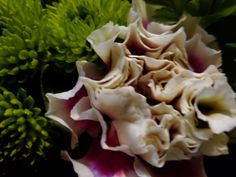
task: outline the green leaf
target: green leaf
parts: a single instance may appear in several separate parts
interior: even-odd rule
[[[236,43],[227,43],[229,44],[225,44],[228,46],[236,49]]]
[[[177,14],[176,13],[173,9],[165,8],[159,8],[161,9],[157,9],[155,12],[155,15],[153,17],[157,19],[158,19],[158,21],[166,23],[172,23],[176,22],[179,18],[179,15]]]
[[[233,6],[231,6],[227,8],[221,10],[212,14],[208,15],[207,15],[203,18],[202,22],[204,25],[205,26],[209,26],[209,25],[218,21],[223,18],[231,15],[236,13],[236,4]]]
[[[225,17],[233,15],[236,15],[236,10],[235,6],[236,6],[235,0],[181,0],[172,0],[168,1],[160,0],[144,0],[148,3],[151,3],[157,5],[157,11],[156,9],[155,14],[153,17],[155,20],[163,22],[167,22],[167,23],[171,21],[176,22],[181,17],[183,13],[187,13],[193,16],[201,17],[201,24],[205,27],[206,27],[216,22]],[[163,9],[165,10],[160,10]]]

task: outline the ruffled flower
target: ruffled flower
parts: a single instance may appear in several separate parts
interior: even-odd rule
[[[144,24],[143,19],[137,16],[133,16],[130,25],[126,27],[111,24],[111,22],[90,34],[87,39],[104,64],[106,69],[102,72],[97,69],[96,65],[88,62],[77,62],[79,76],[78,81],[72,90],[56,94],[47,94],[49,101],[49,108],[47,116],[60,122],[72,131],[72,149],[78,142],[78,136],[85,132],[91,137],[89,150],[79,159],[74,159],[67,152],[63,152],[64,158],[71,161],[76,172],[80,176],[102,176],[106,177],[115,176],[134,176],[145,177],[154,176],[173,177],[175,167],[170,166],[175,160],[174,165],[181,164],[187,168],[190,163],[196,176],[205,176],[199,156],[203,154],[210,155],[219,155],[227,153],[227,145],[228,139],[225,133],[236,127],[235,94],[228,84],[225,76],[218,69],[221,63],[220,52],[207,46],[212,39],[198,26],[192,31],[187,29],[184,24],[186,19],[181,19],[177,25],[167,27],[148,22]],[[187,169],[178,174],[184,177],[190,176]],[[140,1],[133,1],[137,2],[136,12]],[[133,15],[137,14],[133,8]],[[143,12],[142,8],[139,13]],[[184,27],[180,27],[182,23]],[[194,171],[198,168],[198,172]]]

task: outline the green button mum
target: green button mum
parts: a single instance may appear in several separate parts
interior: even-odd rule
[[[28,162],[32,165],[38,157],[45,157],[45,150],[49,148],[51,144],[50,145],[49,135],[45,129],[47,125],[47,119],[42,116],[40,116],[41,110],[34,106],[34,101],[32,97],[27,95],[25,89],[19,89],[16,95],[4,88],[0,86],[0,164],[6,161],[24,160]]]
[[[34,73],[43,59],[47,58],[50,54],[47,50],[47,46],[45,38],[47,33],[45,20],[46,10],[42,6],[40,1],[24,0],[20,1],[8,0],[0,0],[0,26],[1,30],[0,43],[0,79],[8,77],[9,80],[14,80],[13,78],[19,82],[21,82]]]

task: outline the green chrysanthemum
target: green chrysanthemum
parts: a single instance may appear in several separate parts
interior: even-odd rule
[[[39,115],[41,111],[40,108],[34,107],[34,101],[32,97],[27,95],[25,90],[19,89],[16,95],[4,88],[0,86],[0,164],[8,161],[23,160],[29,162],[30,164],[34,164],[38,157],[45,157],[45,150],[50,147],[50,139],[48,134],[45,128],[47,125],[47,119]]]
[[[54,3],[54,6],[48,6],[49,24],[51,31],[51,33],[49,41],[56,59],[61,61],[65,61],[69,63],[74,62],[78,60],[86,60],[93,61],[97,59],[97,57],[90,46],[86,40],[87,36],[96,29],[104,25],[110,21],[113,21],[113,23],[121,24],[126,24],[128,12],[131,6],[128,0],[66,0],[62,0],[58,3]]]
[[[12,76],[17,77],[17,81],[22,81],[25,75],[24,73],[30,70],[30,73],[38,67],[39,63],[39,59],[41,59],[48,55],[47,50],[45,39],[46,33],[46,10],[42,9],[41,1],[31,0],[22,0],[18,1],[12,0],[0,0],[0,25],[2,33],[0,37],[0,78],[7,76]]]

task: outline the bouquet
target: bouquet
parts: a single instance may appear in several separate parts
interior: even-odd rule
[[[68,0],[50,1],[28,0],[0,0],[0,104],[0,172],[2,176],[15,176],[21,168],[27,169],[26,175],[43,176],[48,175],[90,177],[204,177],[212,175],[204,170],[209,157],[216,157],[229,154],[235,143],[236,107],[234,67],[236,40],[235,35],[227,38],[224,29],[219,29],[216,25],[229,25],[231,19],[235,20],[236,6],[235,1],[172,0],[168,1],[158,0],[93,0]]]

